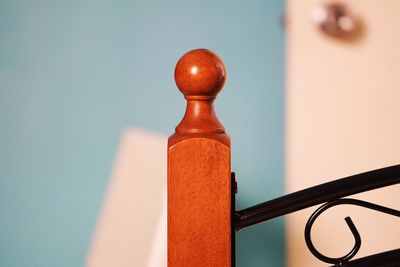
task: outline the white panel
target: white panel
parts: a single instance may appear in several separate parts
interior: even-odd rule
[[[166,201],[166,160],[167,138],[147,131],[132,129],[127,129],[123,135],[114,167],[94,236],[87,260],[87,267],[122,267],[145,266],[160,267],[166,265],[166,212],[163,212]]]
[[[310,14],[314,6],[325,1],[305,0],[288,0],[288,19],[287,67],[286,168],[286,188],[288,193],[334,179],[381,167],[400,163],[400,17],[397,13],[400,9],[400,0],[384,0],[342,1],[364,21],[365,34],[358,42],[348,43],[323,36],[312,24]],[[400,227],[398,219],[360,208],[346,208],[338,207],[318,221],[313,235],[316,245],[324,253],[330,256],[340,256],[348,252],[353,245],[353,239],[342,218],[350,214],[364,239],[358,257],[400,247]],[[304,228],[307,218],[314,209],[290,215],[287,220],[287,238],[288,266],[321,266],[320,262],[314,259],[306,247],[303,236]],[[400,209],[400,186],[396,186],[361,195],[363,199]]]

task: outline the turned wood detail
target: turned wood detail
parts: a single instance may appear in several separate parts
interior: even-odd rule
[[[217,117],[214,108],[214,100],[224,85],[226,77],[225,65],[217,55],[207,49],[197,49],[184,54],[175,67],[175,78],[177,86],[184,96],[187,102],[186,112],[182,120],[175,129],[175,133],[168,139],[168,267],[202,267],[207,266],[214,267],[232,267],[231,199],[230,138],[226,133],[223,126]]]
[[[176,84],[187,100],[187,106],[185,114],[182,120],[176,128],[176,133],[224,133],[225,129],[216,116],[214,109],[214,100],[224,85],[226,77],[225,67],[221,59],[216,55],[210,51],[205,49],[199,49],[188,52],[178,62],[175,69],[175,76]]]

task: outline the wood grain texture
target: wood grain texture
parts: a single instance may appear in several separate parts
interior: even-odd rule
[[[190,266],[205,266],[226,267],[231,266],[230,205],[231,196],[230,173],[230,148],[214,140],[205,138],[192,138],[181,142],[169,148],[168,163],[169,168],[168,173],[168,261],[169,267]]]
[[[177,85],[187,101],[186,111],[182,120],[175,129],[175,133],[168,139],[168,267],[174,267],[232,267],[231,200],[230,138],[215,114],[213,101],[224,85],[226,72],[225,67],[221,59],[209,50],[197,49],[186,54],[178,61],[175,71],[175,77]]]

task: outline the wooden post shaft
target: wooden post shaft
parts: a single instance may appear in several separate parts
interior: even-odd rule
[[[221,59],[209,50],[197,49],[187,53],[178,61],[175,71],[175,79],[178,87],[185,97],[187,104],[186,112],[182,120],[176,128],[175,133],[168,139],[168,267],[231,267],[232,263],[231,210],[231,181],[230,138],[215,114],[213,102],[224,85],[226,74],[225,67]]]

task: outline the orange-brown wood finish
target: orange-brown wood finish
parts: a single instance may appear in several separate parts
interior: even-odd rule
[[[224,85],[226,76],[225,67],[221,59],[209,50],[197,49],[187,53],[178,61],[175,71],[175,79],[178,87],[185,97],[187,104],[185,115],[168,141],[168,267],[230,267],[232,263],[231,242],[231,205],[230,152],[230,137],[226,134],[223,126],[219,121],[214,110],[213,101]]]

